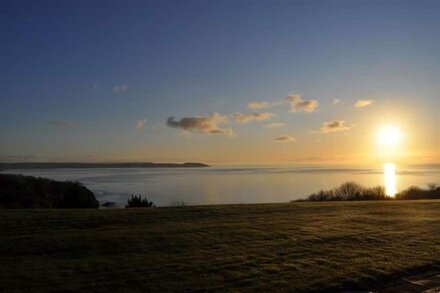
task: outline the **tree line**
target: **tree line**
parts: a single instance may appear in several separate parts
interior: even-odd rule
[[[427,189],[419,188],[421,187],[412,186],[398,193],[393,197],[386,195],[385,189],[383,186],[369,187],[365,187],[355,182],[345,182],[338,187],[328,190],[321,190],[308,196],[305,200],[312,201],[343,201],[366,200],[390,200],[394,199],[401,200],[430,199],[440,199],[440,187],[434,184],[429,184]]]

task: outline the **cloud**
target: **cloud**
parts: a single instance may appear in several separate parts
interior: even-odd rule
[[[228,117],[220,115],[220,114],[215,112],[208,116],[186,117],[176,121],[174,117],[167,118],[167,126],[174,128],[178,128],[188,132],[196,132],[206,134],[217,134],[228,135],[230,136],[234,134],[232,129],[224,129],[219,127],[218,125],[227,121]]]
[[[291,104],[291,108],[290,112],[314,112],[318,106],[319,104],[317,100],[312,100],[314,99],[308,100],[303,100],[300,95],[293,94],[289,94],[284,100]]]
[[[278,122],[280,123],[272,123],[266,124],[266,128],[280,128],[285,126],[285,124],[283,123]]]
[[[48,123],[53,126],[60,127],[72,127],[77,125],[77,123],[63,120],[49,120]]]
[[[126,88],[128,88],[126,84],[117,84],[112,86],[112,92],[116,94],[117,93],[123,92],[124,91],[128,89]]]
[[[282,135],[274,139],[275,141],[280,142],[295,142],[295,138],[291,137],[293,136],[286,135]]]
[[[4,156],[0,156],[0,162],[7,162],[11,163],[18,162],[30,162],[37,161],[39,158],[37,156],[33,155],[6,155]]]
[[[139,129],[145,128],[144,127],[147,121],[147,119],[145,118],[138,120],[136,124],[136,128]]]
[[[332,101],[332,105],[335,105],[341,102],[339,99],[335,99]]]
[[[350,130],[350,127],[345,124],[346,122],[342,120],[334,120],[332,121],[324,122],[322,125],[321,129],[321,133],[330,133],[335,132],[346,131]]]
[[[361,100],[357,100],[354,105],[356,107],[366,107],[372,105],[374,102],[374,100],[365,100],[359,99]]]
[[[251,110],[265,109],[270,107],[270,104],[268,102],[262,101],[255,101],[248,103],[248,108],[253,109]]]
[[[274,113],[267,112],[259,113],[248,114],[244,114],[237,112],[233,114],[232,113],[232,118],[237,122],[241,123],[245,123],[253,121],[260,121],[270,119],[273,115],[274,117]]]

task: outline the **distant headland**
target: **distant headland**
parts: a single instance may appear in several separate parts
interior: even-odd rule
[[[0,163],[0,170],[15,169],[46,169],[69,168],[193,168],[210,167],[209,165],[201,163],[194,162],[178,163],[157,163],[147,162],[125,163],[90,163],[68,162],[24,162],[22,163]]]

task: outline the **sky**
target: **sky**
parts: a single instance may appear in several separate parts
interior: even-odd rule
[[[219,165],[244,164],[370,164],[391,159],[412,164],[440,163],[440,1],[212,1],[15,1],[0,2],[0,162],[42,161],[118,162],[127,161],[179,162],[196,161]],[[394,125],[400,129],[403,138],[399,145],[385,151],[378,146],[376,136],[383,125]]]

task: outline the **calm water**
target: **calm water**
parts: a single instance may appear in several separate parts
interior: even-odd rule
[[[381,166],[376,169],[318,167],[282,167],[222,167],[177,169],[177,168],[144,169],[140,168],[114,169],[109,168],[101,169],[60,169],[38,170],[9,170],[8,173],[16,173],[44,177],[59,180],[78,180],[94,192],[98,200],[102,203],[108,201],[116,202],[118,206],[123,206],[130,194],[141,194],[147,197],[160,207],[170,205],[174,202],[183,202],[188,205],[220,204],[231,203],[253,203],[286,202],[304,197],[313,192],[323,189],[333,188],[346,181],[355,181],[366,186],[384,185],[383,170]],[[395,179],[397,191],[413,185],[425,187],[427,183],[440,183],[440,168],[438,165],[403,169],[397,168]]]

